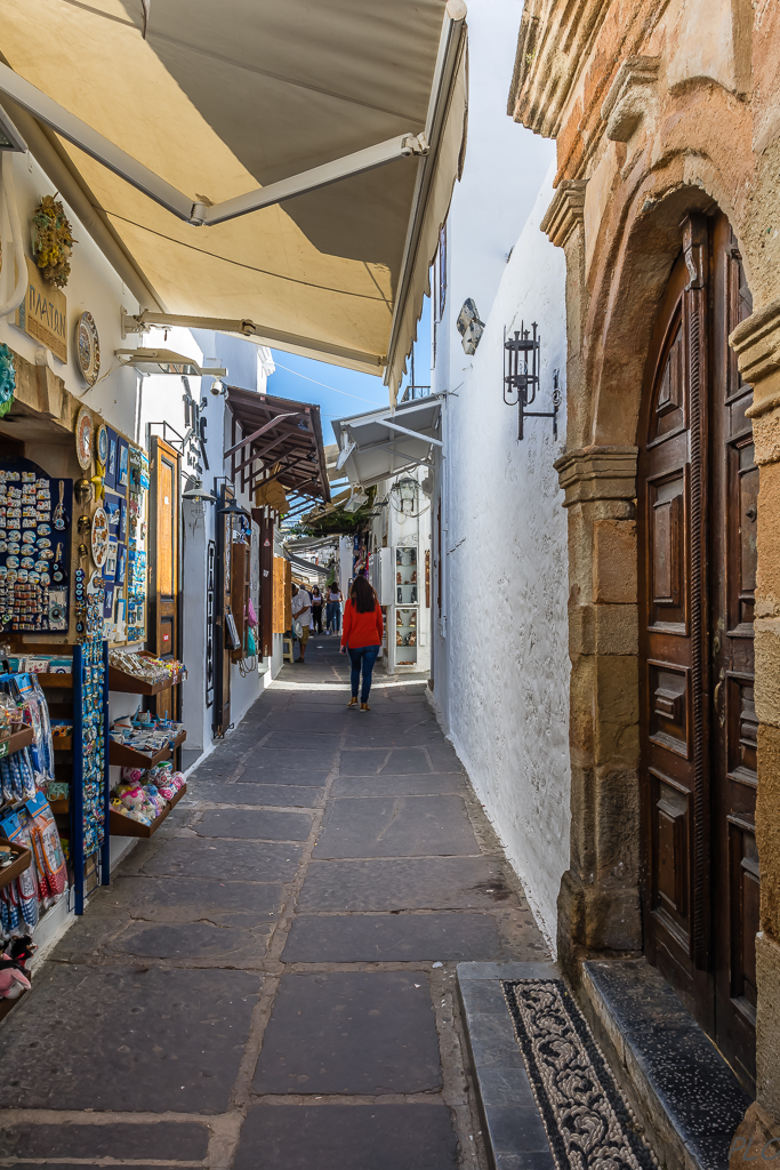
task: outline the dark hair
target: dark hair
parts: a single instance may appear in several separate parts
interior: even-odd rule
[[[358,576],[353,583],[350,593],[353,604],[358,613],[368,613],[374,611],[376,604],[376,600],[374,592],[367,578],[362,576]]]

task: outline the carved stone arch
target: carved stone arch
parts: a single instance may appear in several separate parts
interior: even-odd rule
[[[590,407],[588,442],[598,445],[634,445],[638,423],[647,352],[656,313],[670,273],[682,249],[681,224],[686,216],[698,212],[710,214],[719,209],[727,217],[738,239],[740,235],[726,187],[710,160],[702,156],[677,156],[649,174],[639,184],[612,239],[605,241],[592,266],[592,292],[585,334],[590,339],[585,361],[585,384],[589,387]],[[742,259],[750,283],[750,256]]]

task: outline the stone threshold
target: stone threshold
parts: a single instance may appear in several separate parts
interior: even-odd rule
[[[557,1170],[527,1074],[521,1051],[516,1041],[512,1021],[501,987],[501,980],[561,978],[559,969],[551,962],[472,962],[457,964],[458,986],[484,1130],[485,1142],[494,1170]]]
[[[671,1170],[728,1170],[731,1140],[751,1101],[721,1055],[660,974],[643,959],[584,962],[578,1000],[611,1067],[635,1108],[661,1165]]]

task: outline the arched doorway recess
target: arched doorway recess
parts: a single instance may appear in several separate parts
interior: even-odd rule
[[[641,885],[644,950],[648,958],[677,989],[747,1084],[755,1078],[755,938],[759,925],[759,878],[755,828],[757,721],[754,700],[753,634],[758,486],[750,418],[752,391],[741,379],[727,336],[753,310],[737,244],[726,216],[696,212],[683,219],[681,252],[668,280],[651,342],[638,432],[637,523],[638,550]]]

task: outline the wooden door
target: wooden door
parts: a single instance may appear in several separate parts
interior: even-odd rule
[[[180,478],[180,456],[170,445],[154,436],[151,441],[152,490],[151,495],[151,525],[153,550],[151,580],[153,617],[149,632],[149,648],[159,656],[179,656],[180,554],[179,492]],[[178,687],[157,694],[154,706],[158,714],[176,718],[179,710]]]
[[[757,472],[753,460],[750,424],[745,417],[751,389],[741,385],[727,342],[728,333],[750,309],[740,262],[726,219],[696,216],[684,223],[684,251],[671,274],[653,341],[646,406],[640,430],[639,516],[640,540],[641,721],[645,943],[647,956],[676,988],[748,1084],[753,1074],[754,940],[757,927],[758,876],[753,825],[756,786],[752,637]]]
[[[712,581],[711,674],[713,726],[712,765],[715,783],[713,867],[715,918],[719,925],[714,937],[716,1038],[743,1080],[750,1084],[755,1076],[754,1038],[756,999],[755,938],[759,925],[759,877],[755,827],[757,780],[757,721],[754,702],[754,601],[756,570],[756,529],[759,473],[754,461],[752,426],[745,413],[752,401],[752,388],[741,383],[735,354],[726,343],[727,336],[753,309],[736,243],[727,220],[721,216],[713,227],[712,453],[712,502],[711,515]]]

